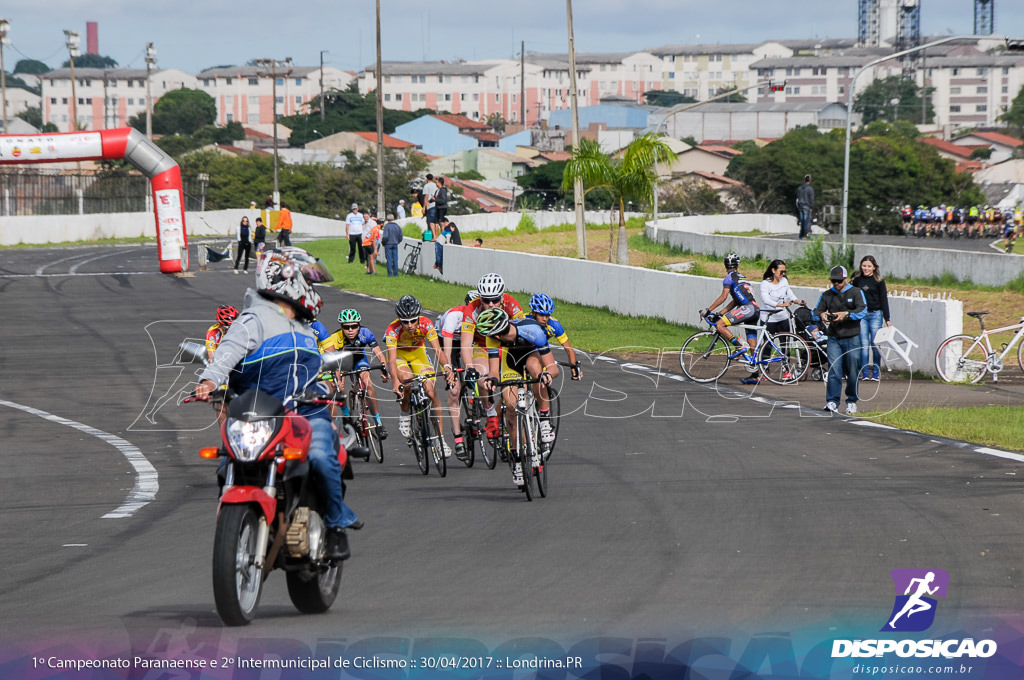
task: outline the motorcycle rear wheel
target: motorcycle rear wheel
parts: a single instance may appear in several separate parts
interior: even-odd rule
[[[249,505],[227,504],[220,509],[217,522],[212,563],[214,596],[217,611],[224,624],[231,626],[248,625],[253,618],[262,592],[263,578],[262,570],[256,566],[257,537],[259,521],[255,510]]]
[[[339,592],[342,574],[342,563],[338,562],[332,566],[318,571],[314,574],[299,572],[287,572],[286,577],[289,596],[294,606],[301,612],[305,614],[314,614],[326,612],[333,604]]]

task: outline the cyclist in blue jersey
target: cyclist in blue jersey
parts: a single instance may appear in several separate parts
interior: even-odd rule
[[[555,306],[553,299],[544,293],[537,293],[532,296],[529,302],[531,313],[526,316],[535,320],[544,328],[549,339],[553,339],[559,342],[565,350],[570,364],[572,380],[580,380],[582,376],[582,371],[579,366],[575,351],[569,341],[566,331],[558,319],[552,316]]]
[[[734,253],[729,253],[723,260],[727,275],[722,279],[723,289],[719,297],[706,309],[701,311],[702,318],[714,313],[717,307],[728,300],[728,304],[722,309],[716,322],[716,328],[719,334],[734,345],[736,349],[729,357],[735,359],[742,357],[746,360],[749,369],[755,369],[754,349],[756,344],[756,331],[747,329],[747,341],[749,345],[749,353],[733,335],[729,327],[738,324],[755,323],[759,315],[759,309],[751,286],[744,276],[738,272],[740,257]]]
[[[541,418],[540,431],[541,441],[545,446],[554,441],[554,429],[550,421],[550,405],[547,389],[539,389],[542,385],[546,388],[559,374],[559,369],[552,355],[546,330],[535,319],[510,320],[507,312],[500,308],[489,308],[479,314],[475,327],[486,339],[490,376],[485,381],[492,392],[500,374],[502,381],[522,378],[527,375],[542,382],[532,386]],[[504,394],[505,403],[515,403],[516,396],[513,388],[508,387]],[[510,431],[513,426],[511,411],[507,411],[506,416]]]
[[[341,329],[320,341],[320,352],[350,350],[355,354],[356,360],[353,370],[370,369],[368,351],[372,353],[382,367],[382,383],[389,383],[389,375],[386,368],[386,358],[372,331],[361,325],[361,315],[356,309],[344,309],[339,314],[338,319]],[[367,370],[359,374],[359,382],[366,390],[368,407],[376,420],[378,439],[383,440],[387,438],[387,432],[381,421],[376,392]],[[338,381],[338,390],[345,391],[344,380]],[[347,414],[347,403],[343,413]]]

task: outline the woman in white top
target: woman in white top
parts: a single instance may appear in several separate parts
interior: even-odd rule
[[[763,276],[760,292],[761,302],[761,322],[766,324],[768,331],[772,333],[790,331],[789,314],[783,309],[795,302],[806,306],[806,301],[798,299],[792,291],[786,278],[787,264],[782,260],[777,259],[772,261]]]

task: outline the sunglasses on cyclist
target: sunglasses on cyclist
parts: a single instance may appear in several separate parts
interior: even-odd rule
[[[501,296],[497,297],[487,297],[481,296],[480,300],[482,303],[497,304],[501,302],[502,298]]]
[[[360,328],[360,324],[342,324],[341,327],[344,330],[354,330]]]
[[[400,319],[400,323],[403,325],[412,325],[417,324],[419,320],[418,318],[413,318],[415,319]]]

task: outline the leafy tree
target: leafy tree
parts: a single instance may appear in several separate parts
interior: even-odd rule
[[[862,122],[866,125],[876,120],[908,120],[920,123],[922,104],[919,89],[911,79],[901,76],[890,76],[883,79],[876,79],[857,95],[854,101],[853,110],[863,115]],[[932,122],[934,118],[934,109],[931,103],[930,95],[935,89],[929,87],[925,95],[929,97],[926,107],[926,122]]]
[[[1017,134],[1024,132],[1024,87],[1022,87],[1012,101],[1010,106],[1006,112],[998,118],[1004,122]]]
[[[708,214],[720,214],[728,211],[718,192],[701,180],[690,178],[669,185],[661,190],[659,194],[659,210],[666,212],[674,212],[703,215]]]
[[[520,205],[546,209],[554,207],[561,202],[563,179],[566,165],[566,161],[553,161],[529,170],[516,178],[517,183],[523,190],[516,202]],[[523,201],[529,201],[525,205]]]
[[[507,126],[507,122],[499,111],[485,117],[485,121],[494,131],[497,135],[503,135]]]
[[[628,264],[628,256],[624,212],[628,201],[644,206],[650,201],[657,184],[657,178],[653,169],[654,162],[670,163],[675,159],[675,155],[664,141],[656,133],[647,133],[632,141],[625,149],[620,160],[615,160],[601,151],[599,142],[583,138],[573,151],[573,158],[567,162],[563,178],[563,192],[572,191],[574,180],[579,177],[588,191],[599,187],[611,193],[619,210],[618,260],[620,264]],[[614,248],[614,232],[610,227],[610,239],[609,262]]]
[[[720,88],[713,96],[728,95],[719,101],[727,103],[744,103],[748,101],[745,95],[739,91],[736,87],[729,88]]]
[[[292,131],[289,141],[291,147],[302,147],[307,143],[321,137],[344,131],[376,131],[376,92],[371,92],[364,96],[360,94],[355,83],[351,83],[345,90],[332,90],[324,94],[324,121],[320,120],[320,96],[311,100],[309,113],[280,118],[281,123],[289,127]],[[384,107],[383,112],[384,133],[389,134],[399,125],[434,111],[423,109],[413,112],[395,110]]]
[[[693,96],[682,94],[674,90],[652,90],[643,93],[646,103],[653,106],[669,107],[686,103],[696,103],[697,101]]]
[[[954,161],[942,158],[935,149],[921,142],[904,125],[877,123],[865,129],[872,135],[860,137],[851,145],[848,208],[849,230],[881,233],[899,227],[898,207],[907,203],[933,205],[946,204],[965,205],[984,200],[971,175],[957,172]],[[828,203],[840,206],[843,179],[844,133],[838,130],[822,134],[813,125],[793,130],[766,147],[750,149],[730,162],[726,175],[745,183],[750,189],[749,202],[767,211],[794,212],[796,190],[805,174],[813,175],[816,192],[816,210]]]
[[[168,135],[192,135],[207,126],[213,125],[216,120],[216,102],[210,95],[200,90],[182,88],[165,93],[154,105],[152,128],[155,134]],[[143,112],[129,119],[129,125],[141,131],[145,130],[146,113]]]
[[[450,175],[456,179],[464,180],[477,181],[486,180],[485,176],[475,170],[466,170]]]
[[[50,67],[42,61],[31,59],[21,59],[16,64],[13,73],[17,74],[20,73],[34,75],[39,75],[51,71]]]
[[[118,62],[109,56],[105,56],[89,54],[83,54],[74,58],[74,64],[76,68],[114,68],[118,67]],[[65,60],[62,64],[63,69],[70,67],[70,60]]]

